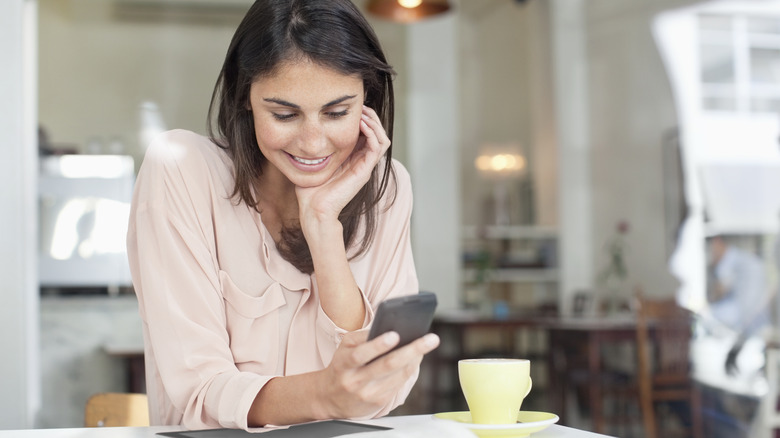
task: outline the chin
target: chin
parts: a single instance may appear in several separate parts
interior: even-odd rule
[[[307,177],[302,177],[294,178],[290,179],[293,184],[297,187],[304,188],[311,188],[320,186],[326,183],[331,177],[332,173],[327,174],[329,175],[319,175]]]

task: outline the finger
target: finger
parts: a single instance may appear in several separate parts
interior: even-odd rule
[[[389,147],[389,141],[383,145],[376,136],[376,131],[372,130],[364,121],[361,121],[362,128],[364,131],[364,136],[366,140],[366,147],[362,150],[361,150],[359,155],[356,155],[356,159],[360,160],[371,169],[375,167],[386,153]]]
[[[424,356],[423,354],[415,354],[411,358],[399,353],[399,349],[376,361],[377,366],[372,369],[366,368],[369,374],[373,376],[369,381],[365,382],[365,389],[380,397],[384,394],[391,396],[395,394],[400,386],[406,382],[414,375],[419,372],[420,366]],[[380,368],[379,361],[386,361],[385,365],[391,365],[386,368]]]
[[[423,356],[438,347],[440,343],[440,338],[435,333],[430,333],[390,353],[369,365],[374,369],[370,370],[378,375],[394,373],[403,368],[410,363],[418,363],[422,360]]]
[[[380,120],[376,116],[372,116],[367,113],[363,113],[361,117],[361,121],[365,122],[366,126],[371,129],[372,133],[377,140],[379,146],[381,147],[382,151],[385,151],[390,144],[389,138]]]
[[[363,107],[362,114],[368,117],[369,121],[370,120],[376,121],[379,125],[381,125],[381,121],[377,113],[371,108],[367,106],[363,105]]]
[[[381,150],[381,139],[379,138],[377,128],[378,130],[377,122],[373,120],[365,113],[361,115],[361,131],[366,138],[366,142],[369,147],[373,150],[377,151]]]
[[[404,348],[410,349],[421,356],[429,353],[438,347],[441,341],[436,333],[429,333],[413,341],[408,345],[404,346]]]
[[[364,153],[368,150],[375,152],[381,151],[381,146],[374,130],[368,123],[369,123],[365,115],[361,116],[360,127],[361,133],[363,134],[364,144],[363,148],[355,147],[355,153]]]
[[[393,396],[397,392],[398,388],[418,371],[425,353],[429,352],[439,344],[439,337],[434,334],[429,334],[372,362],[363,368],[361,374],[371,377],[364,380],[361,389],[361,397],[365,400],[381,401]]]
[[[377,140],[381,148],[382,153],[384,153],[390,145],[390,141],[379,117],[374,110],[368,107],[364,106],[361,120],[366,122],[367,126],[372,129]]]
[[[391,331],[381,335],[374,339],[364,343],[356,348],[352,356],[354,361],[358,365],[363,365],[367,364],[376,358],[386,353],[396,346],[400,342],[400,337],[397,332]]]
[[[373,169],[377,164],[387,149],[381,143],[376,135],[376,131],[369,126],[364,118],[360,123],[360,129],[363,134],[364,144],[362,148],[356,147],[351,157],[350,162],[356,165],[356,169],[361,169],[364,165],[368,169]]]

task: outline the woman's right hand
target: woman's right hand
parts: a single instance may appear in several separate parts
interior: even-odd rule
[[[323,370],[318,385],[321,406],[324,410],[324,418],[350,418],[363,417],[375,413],[391,402],[405,382],[417,371],[424,356],[439,345],[439,338],[436,334],[430,333],[401,348],[382,356],[399,343],[399,335],[394,332],[388,332],[370,341],[366,341],[367,332],[354,332],[345,335],[329,366]]]

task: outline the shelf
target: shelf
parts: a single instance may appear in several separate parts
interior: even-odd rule
[[[559,274],[558,269],[552,268],[529,269],[521,268],[498,268],[500,269],[491,270],[488,275],[488,282],[492,283],[501,282],[519,282],[542,283],[557,282],[559,278]],[[468,268],[463,270],[463,279],[467,282],[474,282],[477,272],[475,268]]]
[[[466,305],[481,308],[492,306],[500,301],[511,307],[511,311],[523,311],[532,308],[536,309],[556,299],[560,283],[560,271],[557,264],[558,228],[551,226],[521,225],[499,225],[477,226],[462,226],[461,234],[463,253],[461,275],[463,301]],[[487,294],[479,291],[486,290]]]
[[[463,226],[463,238],[470,239],[484,238],[487,239],[554,239],[558,237],[558,233],[557,228],[544,226],[522,225],[501,226],[497,225],[489,226]]]

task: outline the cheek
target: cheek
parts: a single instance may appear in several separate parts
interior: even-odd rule
[[[288,133],[287,133],[277,125],[259,120],[255,119],[255,133],[256,139],[261,149],[278,149],[283,148],[288,141]]]
[[[339,149],[352,151],[356,144],[361,133],[359,128],[358,121],[347,123],[332,132],[331,137],[333,144]]]

